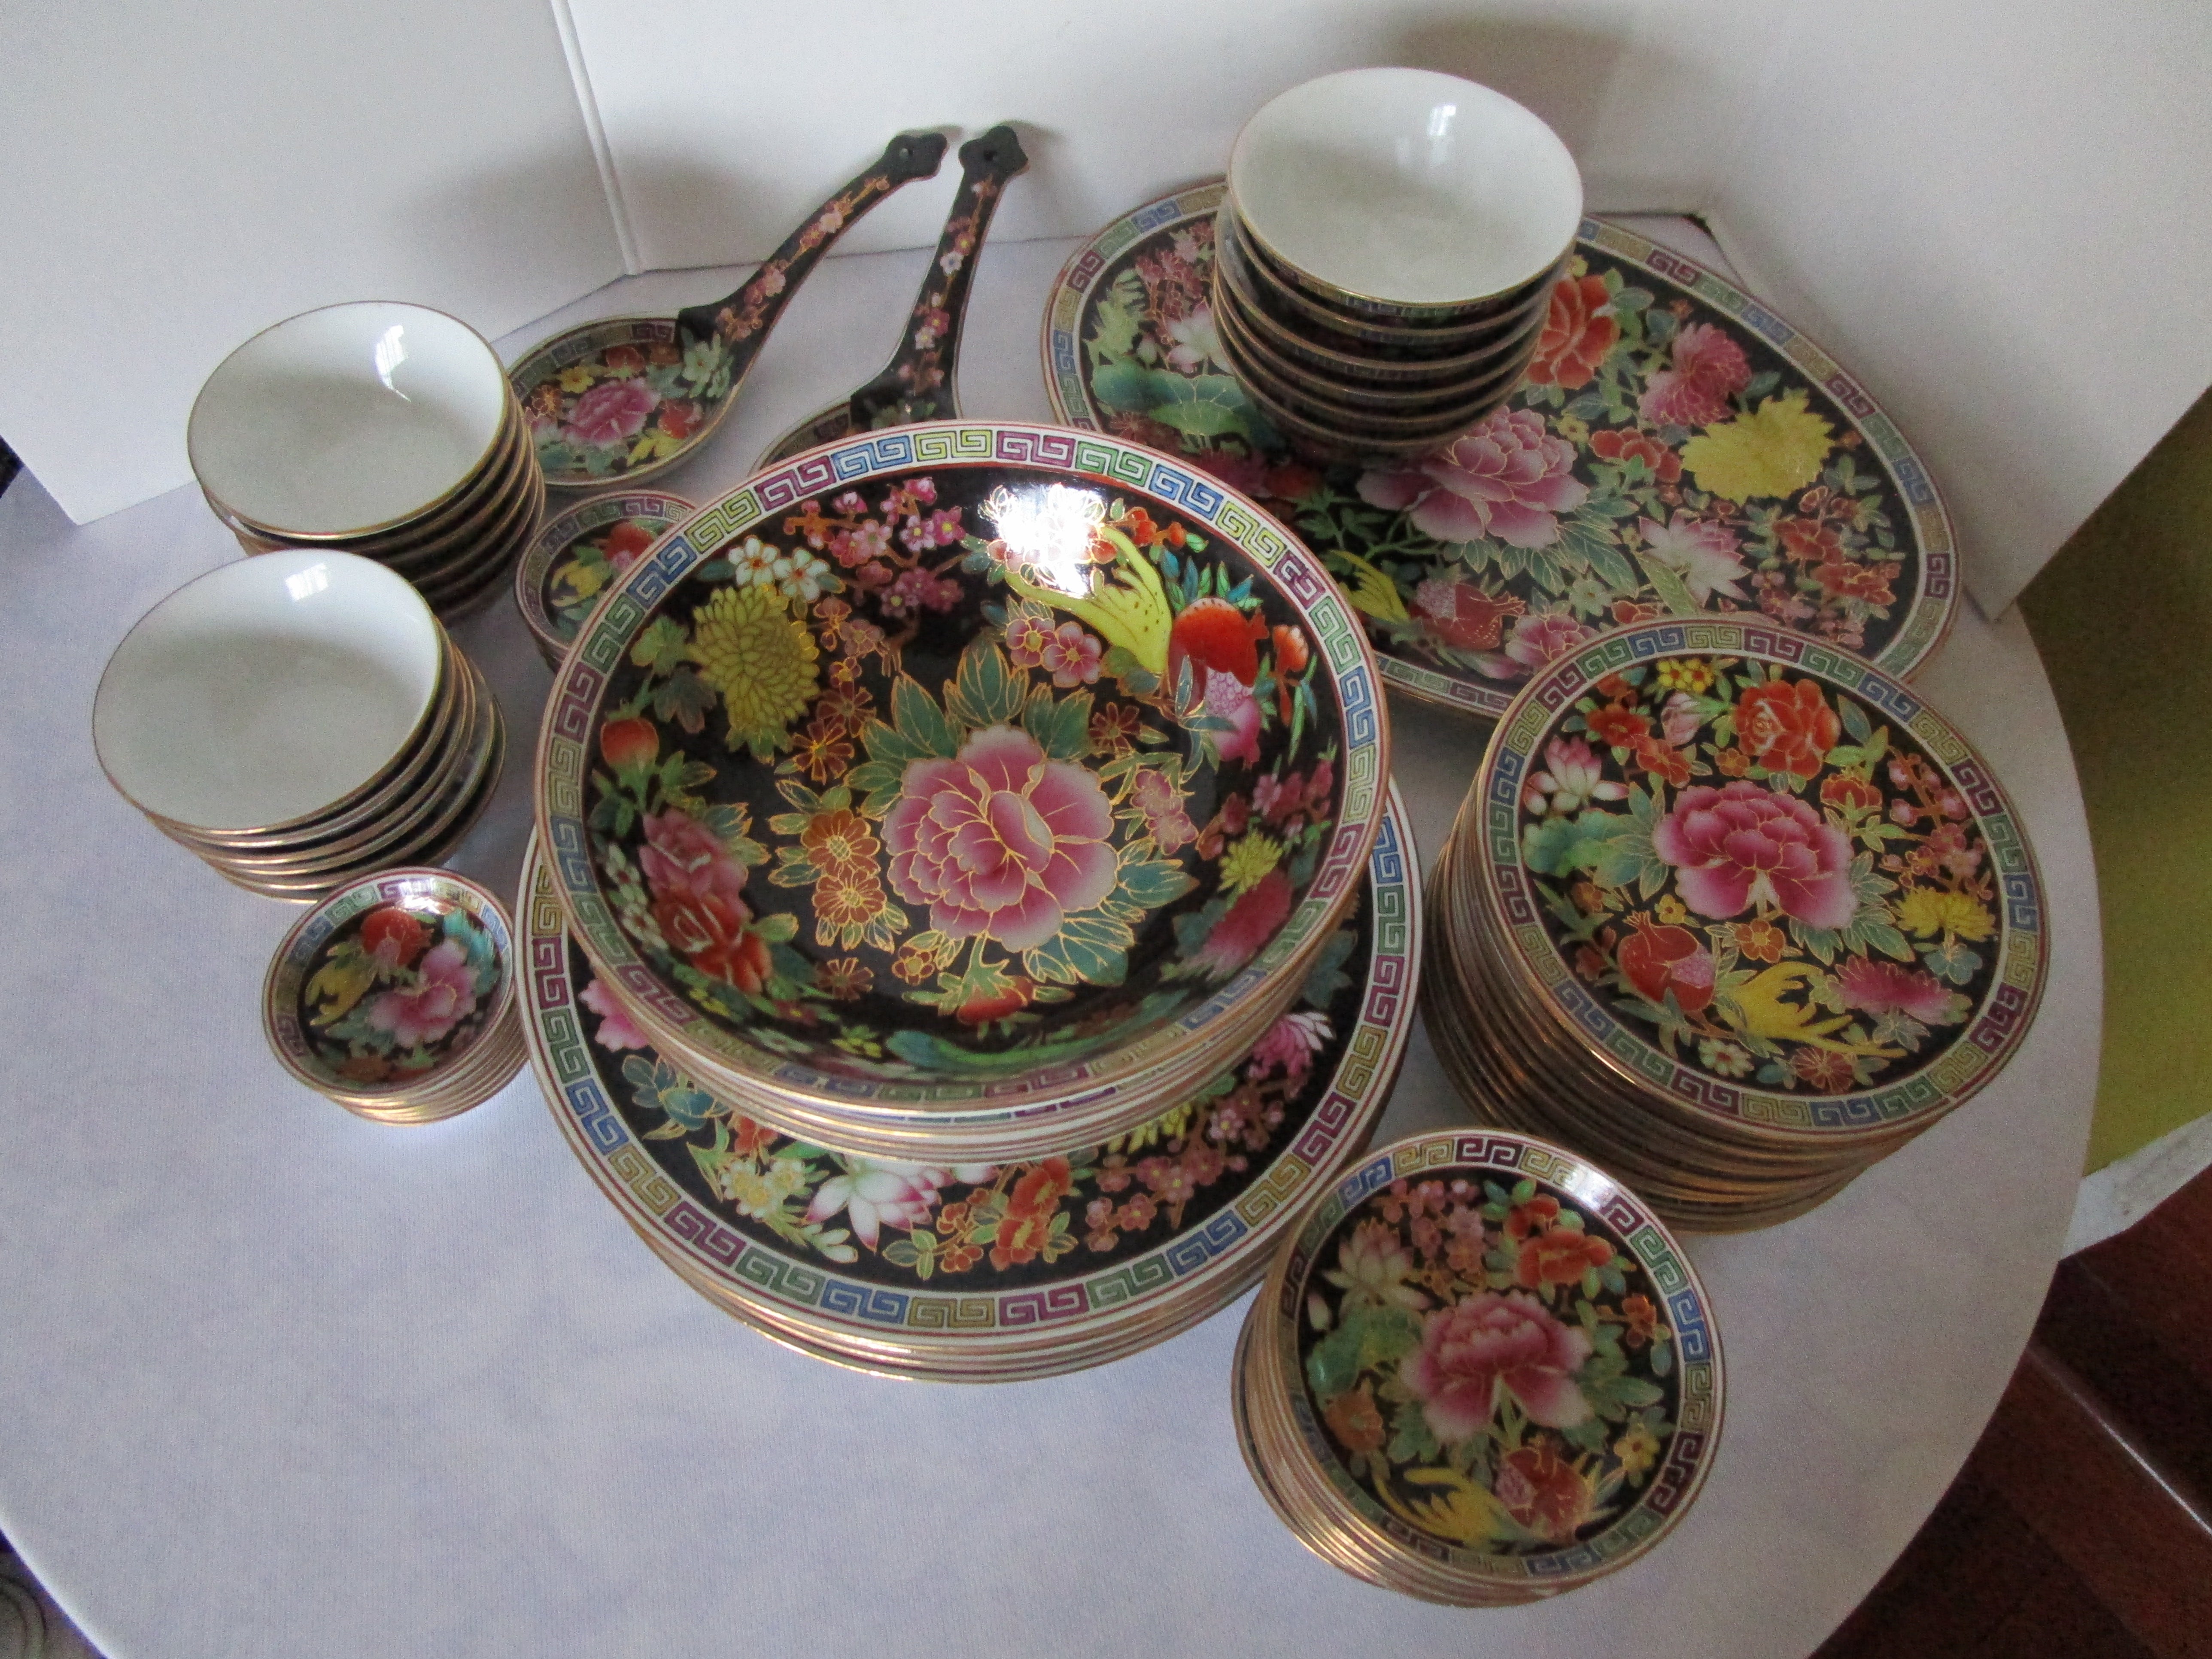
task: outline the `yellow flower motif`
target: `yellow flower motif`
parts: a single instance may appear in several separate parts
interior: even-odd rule
[[[1680,457],[1699,487],[1725,499],[1741,502],[1761,497],[1787,495],[1816,480],[1833,441],[1828,423],[1807,408],[1807,393],[1802,389],[1763,401],[1756,411],[1709,427],[1684,444]]]
[[[721,589],[693,616],[693,635],[687,653],[724,701],[729,748],[748,747],[757,759],[766,761],[791,744],[789,727],[808,706],[817,689],[818,648],[806,626],[791,615],[785,598],[772,586]]]
[[[1567,415],[1561,415],[1553,418],[1550,422],[1553,432],[1558,436],[1578,447],[1585,443],[1589,434],[1589,428],[1586,422],[1577,417]]]
[[[782,1188],[775,1179],[756,1171],[744,1164],[733,1159],[723,1164],[720,1176],[723,1195],[749,1218],[763,1219],[776,1213],[794,1188]]]
[[[1714,683],[1715,674],[1711,663],[1702,659],[1662,659],[1656,666],[1656,679],[1662,690],[1684,691],[1695,695],[1703,693]]]
[[[1656,908],[1658,919],[1663,923],[1680,925],[1688,920],[1687,908],[1675,896],[1670,894],[1662,896]]]
[[[1230,849],[1221,866],[1224,890],[1232,896],[1239,896],[1256,884],[1279,865],[1283,851],[1281,845],[1267,836],[1255,832],[1244,836]]]
[[[1918,888],[1906,894],[1897,908],[1898,924],[1916,936],[1926,938],[1945,933],[1966,941],[1982,941],[1992,936],[1996,927],[1994,917],[1985,906],[1966,894]]]
[[[558,383],[562,391],[571,393],[580,393],[588,389],[597,377],[595,369],[589,365],[579,364],[563,370],[559,376]]]
[[[1613,1445],[1614,1455],[1620,1459],[1624,1474],[1632,1477],[1644,1473],[1655,1465],[1660,1449],[1660,1442],[1649,1427],[1640,1423],[1629,1429]]]

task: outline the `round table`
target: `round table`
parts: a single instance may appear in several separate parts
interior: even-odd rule
[[[1551,1605],[1486,1613],[1437,1608],[1370,1589],[1310,1556],[1275,1521],[1241,1464],[1229,1420],[1230,1356],[1243,1304],[1153,1351],[1082,1375],[998,1388],[896,1383],[787,1353],[720,1313],[652,1258],[568,1152],[526,1071],[494,1102],[450,1122],[398,1130],[357,1120],[287,1080],[262,1043],[257,995],[268,957],[297,913],[229,888],[144,822],[104,783],[87,737],[93,688],[112,646],[154,600],[238,550],[189,489],[76,529],[27,478],[0,501],[0,561],[12,602],[0,743],[0,886],[11,935],[0,963],[0,1032],[9,1080],[0,1144],[0,1528],[108,1657],[698,1654],[791,1647],[835,1653],[1579,1655],[1802,1655],[1818,1644],[1908,1542],[1978,1436],[2026,1340],[2067,1226],[2094,1090],[2101,987],[2094,865],[2063,730],[2025,627],[1966,607],[1920,684],[1987,754],[2024,812],[2050,890],[2052,973],[2039,1022],[2014,1064],[1985,1094],[1808,1218],[1764,1235],[1692,1240],[1729,1364],[1729,1419],[1710,1486],[1666,1548]],[[793,308],[729,428],[666,488],[701,501],[738,479],[774,434],[877,368],[924,253],[831,259]],[[1068,243],[994,245],[981,265],[962,382],[968,412],[1041,418],[1035,319]],[[511,892],[527,829],[528,744],[548,675],[504,603],[456,630],[494,682],[520,738],[496,805],[458,864]],[[1422,845],[1432,854],[1480,756],[1482,732],[1446,715],[1397,708],[1397,766]],[[1392,1139],[1462,1116],[1419,1036],[1381,1133]],[[570,307],[575,316],[652,308],[720,288],[697,272],[636,279]]]

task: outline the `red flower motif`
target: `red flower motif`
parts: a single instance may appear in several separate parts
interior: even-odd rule
[[[1601,277],[1563,277],[1553,286],[1546,320],[1526,377],[1530,383],[1573,389],[1589,383],[1620,336],[1618,323],[1610,313],[1611,297]]]
[[[1808,1046],[1799,1047],[1791,1056],[1791,1070],[1799,1079],[1824,1093],[1839,1093],[1851,1089],[1856,1080],[1851,1060],[1848,1056]]]
[[[1816,563],[1842,559],[1844,550],[1838,530],[1826,520],[1792,517],[1783,520],[1777,527],[1778,538],[1787,556],[1802,562]]]
[[[635,378],[603,381],[581,395],[568,419],[567,431],[571,441],[583,447],[609,447],[626,441],[638,434],[660,399],[644,380]]]
[[[1179,684],[1182,663],[1190,659],[1205,670],[1231,674],[1242,684],[1249,688],[1256,680],[1259,670],[1258,643],[1269,636],[1267,623],[1260,616],[1245,612],[1222,599],[1209,597],[1196,600],[1176,617],[1169,636],[1169,686]],[[1196,695],[1204,694],[1204,676],[1200,674],[1193,689]]]
[[[1685,790],[1653,831],[1653,848],[1661,859],[1680,869],[1679,891],[1690,909],[1715,919],[1734,917],[1759,902],[1815,927],[1840,928],[1849,924],[1858,903],[1850,877],[1850,849],[1849,840],[1808,804],[1740,780],[1717,790],[1703,785]]]
[[[1901,567],[1894,564],[1864,564],[1849,561],[1839,561],[1818,566],[1812,573],[1819,586],[1834,600],[1856,599],[1871,605],[1885,605],[1894,602],[1894,593],[1889,583]]]
[[[410,966],[429,942],[428,930],[418,918],[398,906],[382,906],[368,914],[360,929],[360,945],[371,958],[388,967],[404,968]]]
[[[1824,804],[1845,811],[1878,808],[1885,799],[1881,790],[1866,779],[1838,773],[1824,781],[1820,789],[1820,798]]]
[[[1687,786],[1692,775],[1689,760],[1680,750],[1667,744],[1645,737],[1638,740],[1635,745],[1635,763],[1648,774],[1662,778],[1677,788]]]
[[[957,1018],[963,1024],[979,1028],[994,1021],[1006,1018],[1027,1006],[1034,998],[1035,983],[1024,976],[1016,975],[999,993],[971,996],[957,1009]]]
[[[617,523],[607,533],[601,545],[603,553],[611,566],[617,572],[626,570],[655,540],[654,534],[634,520],[625,519]]]
[[[1293,893],[1288,877],[1279,868],[1269,872],[1238,898],[1213,926],[1205,943],[1191,958],[1217,977],[1224,977],[1247,962],[1271,939],[1291,912]]]
[[[672,439],[681,440],[691,435],[700,424],[700,413],[697,404],[686,398],[665,401],[660,407],[660,422],[663,431]]]
[[[1529,1289],[1580,1283],[1586,1271],[1603,1267],[1613,1258],[1613,1249],[1607,1242],[1564,1228],[1557,1228],[1522,1243],[1516,1271],[1517,1283]]]
[[[1509,1237],[1518,1240],[1550,1230],[1558,1221],[1561,1207],[1557,1200],[1547,1194],[1537,1194],[1524,1203],[1514,1206],[1509,1212],[1504,1229]]]
[[[669,944],[701,972],[726,981],[747,994],[759,994],[771,968],[766,942],[744,929],[751,913],[741,900],[704,892],[669,894],[656,900],[652,908],[653,917]]]
[[[1493,1486],[1494,1494],[1517,1522],[1556,1544],[1569,1543],[1590,1517],[1593,1499],[1588,1482],[1547,1443],[1540,1442],[1510,1451],[1500,1461]]]
[[[1651,730],[1649,718],[1639,710],[1620,704],[1607,704],[1586,715],[1586,726],[1592,737],[1608,747],[1632,749],[1648,737]]]
[[[1617,462],[1641,460],[1661,484],[1677,483],[1682,471],[1680,454],[1638,428],[1603,429],[1592,434],[1589,441],[1589,449],[1601,458]]]
[[[1755,763],[1808,781],[1820,771],[1826,752],[1836,745],[1841,734],[1840,720],[1826,703],[1817,683],[1808,680],[1789,682],[1778,680],[1749,688],[1739,699],[1734,715],[1737,737]]]
[[[1844,1005],[1879,1018],[1887,1013],[1901,1012],[1925,1024],[1953,1023],[1954,993],[1924,969],[1868,957],[1850,957],[1837,977]]]
[[[639,716],[607,722],[601,729],[600,743],[603,757],[618,773],[628,769],[649,767],[657,758],[659,741],[657,729],[651,721]]]

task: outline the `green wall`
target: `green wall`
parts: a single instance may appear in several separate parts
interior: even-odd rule
[[[2212,393],[2206,394],[2054,558],[2021,599],[2063,713],[2085,797],[2098,872],[2106,970],[2103,1066],[2086,1169],[2094,1171],[2212,1109]]]

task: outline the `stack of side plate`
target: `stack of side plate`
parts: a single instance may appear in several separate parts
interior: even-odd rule
[[[1420,936],[1418,860],[1395,802],[1370,857],[1358,900],[1312,970],[1297,1002],[1255,1049],[1218,1062],[1215,1077],[1136,1130],[1108,1141],[1000,1166],[879,1160],[783,1136],[720,1103],[631,1028],[569,933],[550,872],[533,847],[520,902],[530,972],[525,1015],[532,1063],[568,1144],[628,1222],[686,1282],[739,1318],[793,1347],[839,1363],[901,1376],[972,1381],[1010,1380],[1094,1365],[1166,1339],[1220,1309],[1252,1283],[1284,1227],[1364,1146],[1394,1083],[1412,1019]]]
[[[94,737],[98,756],[112,784],[161,831],[239,886],[281,900],[314,901],[372,872],[444,859],[480,817],[496,787],[506,751],[505,722],[491,690],[415,590],[375,563],[341,553],[289,550],[220,567],[173,593],[140,621],[112,656],[94,698]]]
[[[465,1111],[497,1094],[525,1063],[512,923],[499,900],[477,884],[441,869],[388,870],[336,893],[301,919],[277,949],[264,985],[264,1031],[278,1061],[295,1079],[362,1117],[392,1124],[429,1123]]]
[[[1723,1371],[1711,1310],[1686,1255],[1638,1197],[1583,1160],[1545,1142],[1515,1133],[1458,1131],[1397,1142],[1346,1174],[1285,1239],[1245,1321],[1231,1381],[1232,1404],[1247,1467],[1280,1519],[1316,1554],[1371,1583],[1434,1601],[1467,1607],[1523,1604],[1577,1588],[1653,1550],[1689,1509],[1711,1467],[1723,1414]]]
[[[608,589],[557,672],[536,764],[538,827],[579,944],[639,1032],[721,1104],[805,1143],[924,1167],[1018,1164],[1123,1137],[1184,1101],[1267,1035],[1299,996],[1352,903],[1383,814],[1388,744],[1370,650],[1339,590],[1256,506],[1160,453],[1050,428],[945,421],[865,434],[781,461],[666,533]]]
[[[2015,1052],[2036,1012],[2046,974],[2045,908],[2035,862],[2011,802],[1961,735],[1912,690],[1862,660],[1782,630],[1711,621],[1649,624],[1602,637],[1540,672],[1500,722],[1437,868],[1425,996],[1446,1069],[1485,1121],[1555,1139],[1597,1160],[1680,1226],[1715,1231],[1771,1225],[1809,1209],[1980,1090]]]
[[[195,402],[187,432],[191,464],[210,505],[251,554],[299,546],[373,558],[411,581],[442,617],[463,615],[496,593],[532,534],[544,505],[545,485],[520,405],[489,344],[458,319],[418,306],[362,301],[305,313],[255,335],[218,365]]]

